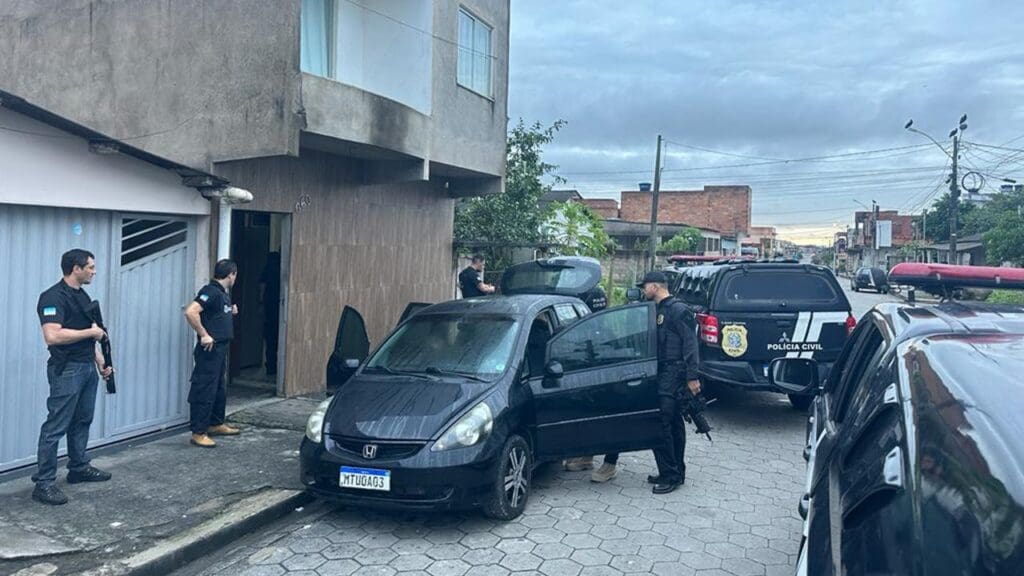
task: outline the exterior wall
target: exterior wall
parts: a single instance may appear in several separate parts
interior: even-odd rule
[[[687,224],[693,226],[712,229],[729,234],[747,234],[750,227],[751,215],[751,190],[749,186],[707,186],[701,191],[660,191],[659,196],[658,221],[664,223]],[[627,221],[649,221],[651,213],[652,192],[622,191],[621,200],[620,218]]]
[[[87,141],[13,111],[0,108],[0,125],[20,131],[0,130],[0,199],[0,203],[153,213],[204,215],[210,214],[210,203],[195,189],[183,186],[177,174],[122,154],[102,155],[90,152]]]
[[[397,151],[432,163],[431,169],[441,176],[495,179],[504,175],[507,105],[509,0],[448,0],[433,2],[433,35],[452,41],[432,40],[429,116],[394,101],[333,80],[307,81],[300,71],[300,0],[42,0],[0,4],[0,87],[53,112],[155,154],[206,171],[222,161],[299,154],[301,130],[309,131],[340,140]],[[492,26],[493,93],[490,99],[457,85],[458,10],[461,4]],[[501,190],[490,181],[478,191]]]
[[[285,394],[290,395],[323,390],[325,366],[333,344],[340,314],[345,304],[354,307],[365,317],[372,347],[379,345],[409,301],[437,302],[453,298],[452,247],[454,200],[446,196],[440,183],[420,182],[374,185],[362,185],[363,162],[303,149],[301,158],[280,157],[218,164],[217,174],[254,193],[254,203],[244,205],[244,209],[292,214],[291,253],[286,341]],[[309,206],[296,212],[297,199],[308,194]]]
[[[620,216],[618,202],[613,199],[584,199],[581,201],[602,219],[618,219]]]
[[[41,0],[32,2],[0,3],[0,87],[55,113],[170,160],[208,171],[215,161],[298,153],[298,130],[302,124],[299,73],[299,0],[113,0],[100,2],[85,0]]]
[[[434,35],[458,41],[458,14],[460,5],[492,27],[492,53],[494,57],[492,72],[493,92],[491,98],[486,98],[457,84],[457,46],[449,42],[435,41],[433,64],[433,103],[432,107],[433,129],[430,159],[437,163],[491,175],[504,176],[507,123],[510,0],[443,0],[434,2]]]

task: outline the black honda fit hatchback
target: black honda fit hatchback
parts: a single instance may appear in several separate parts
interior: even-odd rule
[[[531,492],[531,473],[538,462],[599,453],[652,449],[660,440],[655,384],[657,373],[654,305],[647,302],[592,312],[582,300],[598,283],[602,274],[596,260],[559,258],[511,267],[501,280],[501,295],[452,301],[425,307],[406,317],[368,359],[345,358],[345,364],[355,372],[311,415],[301,447],[301,480],[313,494],[350,504],[384,508],[439,510],[479,507],[490,517],[513,519],[523,512]],[[339,345],[355,341],[354,350],[366,349],[359,338],[338,338]],[[355,311],[348,308],[344,314],[357,326],[363,324]]]

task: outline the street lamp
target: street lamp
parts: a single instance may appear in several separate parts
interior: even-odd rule
[[[952,264],[957,264],[957,227],[960,190],[957,172],[958,168],[959,144],[963,133],[968,128],[967,121],[967,115],[963,114],[960,118],[956,128],[951,131],[949,136],[953,141],[953,153],[951,154],[930,135],[913,127],[912,119],[905,124],[904,129],[924,136],[942,150],[952,161],[952,172],[949,180],[950,190],[950,208],[949,212],[950,242],[948,262]]]

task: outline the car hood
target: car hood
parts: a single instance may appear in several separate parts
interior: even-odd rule
[[[339,389],[327,415],[325,433],[349,437],[388,440],[428,440],[438,435],[454,416],[479,399],[491,388],[491,384],[450,380],[423,380],[406,377],[374,376],[357,375]]]

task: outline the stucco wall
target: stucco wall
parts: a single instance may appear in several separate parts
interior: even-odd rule
[[[161,156],[206,171],[214,161],[294,153],[298,150],[299,106],[299,0],[37,0],[33,2],[0,2],[0,87],[57,114]]]

